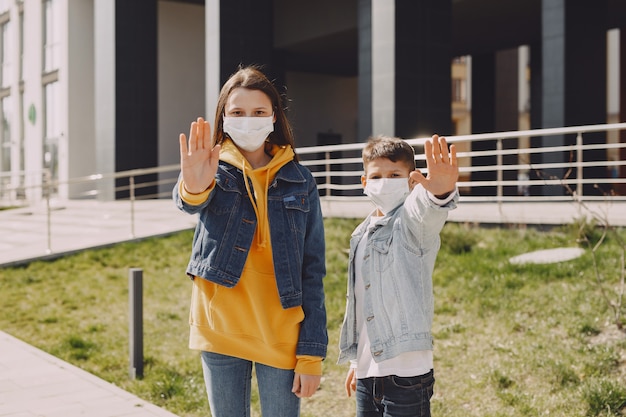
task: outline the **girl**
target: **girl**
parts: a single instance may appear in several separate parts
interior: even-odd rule
[[[309,397],[318,389],[321,378],[321,364],[327,349],[326,313],[324,304],[325,248],[323,222],[316,183],[310,172],[299,163],[294,151],[293,135],[276,88],[261,71],[253,67],[239,69],[224,85],[218,98],[213,135],[209,123],[200,118],[190,124],[189,142],[184,134],[180,135],[181,174],[172,195],[179,209],[191,214],[200,213],[194,236],[191,257],[186,271],[193,283],[190,316],[190,348],[200,350],[210,408],[214,417],[249,416],[252,366],[254,362],[263,416],[299,416],[300,398]]]

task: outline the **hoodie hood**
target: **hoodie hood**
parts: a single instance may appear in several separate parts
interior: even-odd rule
[[[267,213],[267,196],[269,185],[281,167],[294,159],[294,152],[291,146],[287,145],[282,146],[276,145],[271,145],[270,154],[272,157],[271,161],[265,166],[253,169],[247,160],[230,139],[224,139],[220,152],[220,160],[234,166],[242,171],[247,192],[257,217],[257,249],[261,250],[266,247],[270,239],[270,234],[269,221]],[[249,182],[253,183],[251,190]]]

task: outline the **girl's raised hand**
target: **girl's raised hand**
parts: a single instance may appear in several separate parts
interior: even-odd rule
[[[203,193],[212,183],[215,177],[218,166],[220,145],[213,146],[212,142],[211,129],[209,123],[200,116],[197,120],[191,123],[189,137],[189,144],[183,132],[179,137],[181,166],[181,171],[185,189],[190,193],[195,194]]]

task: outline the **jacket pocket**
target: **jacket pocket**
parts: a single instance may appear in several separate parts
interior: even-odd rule
[[[294,195],[290,195],[283,197],[283,205],[286,211],[289,224],[291,229],[301,233],[305,233],[306,229],[308,214],[310,210],[310,205],[308,195],[304,194],[296,194]]]
[[[240,205],[241,193],[237,188],[229,185],[233,180],[224,181],[218,181],[216,186],[212,193],[216,194],[210,197],[211,201],[208,207],[213,214],[222,215],[231,212]]]
[[[390,251],[390,247],[392,242],[392,235],[388,235],[385,239],[380,239],[372,240],[371,245],[373,251],[372,253],[375,270],[379,272],[383,272],[390,268],[393,263],[394,259],[393,255],[393,251]]]

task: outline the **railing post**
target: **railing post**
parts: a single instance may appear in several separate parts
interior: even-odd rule
[[[577,200],[581,202],[583,195],[583,144],[582,133],[578,132],[576,140],[576,148],[577,158],[576,162],[577,172],[577,183],[576,192]]]
[[[143,313],[142,286],[143,276],[142,269],[132,267],[129,271],[129,353],[130,357],[129,364],[129,377],[132,379],[143,377]]]
[[[50,196],[52,192],[51,173],[49,169],[44,169],[43,182],[44,180],[43,189],[45,193],[46,201],[46,214],[47,242],[47,246],[46,253],[48,254],[52,253],[52,240],[51,221],[51,217]]]
[[[501,210],[503,191],[502,180],[503,182],[503,172],[502,165],[503,161],[502,152],[502,139],[498,137],[497,142],[497,169],[497,200],[500,211]]]
[[[325,196],[330,197],[332,188],[331,185],[331,177],[330,173],[331,165],[328,161],[330,160],[330,151],[326,151],[325,153],[326,167],[325,165],[326,173],[326,185],[325,183],[326,189]]]
[[[130,176],[129,179],[130,206],[130,213],[131,219],[130,217],[131,229],[131,238],[135,238],[135,205],[134,207],[135,199],[135,180],[134,176]]]

